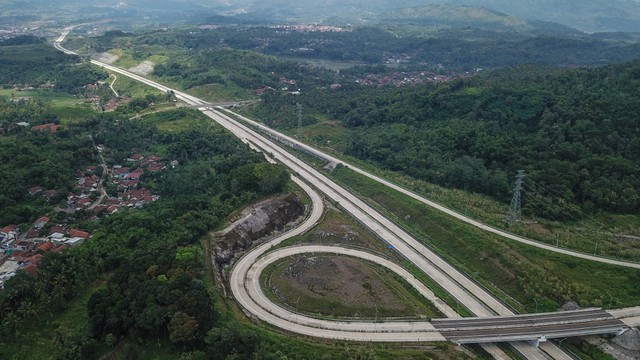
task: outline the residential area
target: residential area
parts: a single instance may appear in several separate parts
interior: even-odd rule
[[[156,154],[143,155],[139,153],[133,153],[125,159],[121,159],[120,163],[107,167],[106,163],[88,166],[75,172],[76,182],[72,192],[57,204],[52,204],[51,218],[44,214],[32,223],[26,224],[0,224],[0,290],[8,278],[15,276],[17,271],[23,270],[31,274],[36,274],[43,256],[49,252],[59,253],[70,247],[78,245],[91,236],[89,232],[72,226],[64,222],[58,222],[51,220],[56,213],[76,214],[83,220],[96,220],[103,216],[108,216],[126,208],[140,208],[146,204],[157,201],[160,197],[141,185],[141,178],[145,172],[151,173],[161,171],[167,167],[164,161]],[[27,189],[30,197],[44,197],[47,202],[57,198],[57,190],[37,186]],[[101,158],[110,150],[104,145],[96,145]],[[171,161],[168,165],[174,168],[179,165],[177,161]]]

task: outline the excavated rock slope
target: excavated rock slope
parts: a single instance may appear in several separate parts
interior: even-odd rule
[[[232,262],[236,254],[250,247],[253,242],[274,232],[284,229],[287,224],[294,222],[300,218],[304,213],[305,207],[301,200],[294,194],[288,194],[288,195],[266,200],[251,206],[242,212],[239,219],[235,221],[228,227],[224,230],[216,234],[217,240],[215,247],[215,260],[217,264],[221,266],[229,264]]]

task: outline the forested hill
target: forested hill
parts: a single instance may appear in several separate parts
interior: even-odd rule
[[[20,36],[0,42],[0,83],[2,87],[7,88],[37,87],[46,83],[53,84],[56,90],[68,92],[74,94],[78,93],[84,85],[95,82],[105,77],[105,73],[92,67],[88,64],[82,62],[80,57],[68,55],[58,51],[46,43],[44,39],[31,36]],[[73,63],[78,65],[72,67]]]
[[[348,154],[373,162],[385,168],[403,172],[412,176],[448,186],[472,190],[508,200],[516,170],[525,169],[530,190],[539,192],[554,203],[544,207],[555,217],[601,209],[618,212],[637,212],[640,208],[640,102],[640,61],[594,69],[556,69],[534,66],[522,66],[500,70],[436,86],[391,88],[344,87],[336,92],[319,91],[306,97],[305,110],[315,109],[339,120],[351,131],[351,139],[346,149]],[[265,98],[264,105],[275,111],[284,99],[274,96]]]

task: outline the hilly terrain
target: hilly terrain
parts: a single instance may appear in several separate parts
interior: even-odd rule
[[[370,21],[374,23],[395,25],[402,28],[413,27],[422,27],[433,30],[470,27],[482,30],[524,32],[538,34],[542,33],[556,35],[577,35],[581,33],[572,28],[556,23],[536,20],[530,20],[520,17],[510,15],[478,6],[441,4],[430,5],[415,7],[392,9],[380,12],[370,17]]]
[[[499,21],[508,23],[524,21],[515,18],[556,23],[588,32],[617,31],[640,32],[640,2],[628,0],[603,0],[567,1],[559,2],[548,0],[525,1],[521,0],[405,0],[398,1],[382,0],[347,0],[343,1],[331,0],[316,1],[308,0],[275,0],[266,2],[253,0],[236,0],[232,1],[210,0],[187,1],[183,0],[139,0],[119,1],[113,0],[101,1],[91,0],[87,1],[65,0],[54,2],[39,0],[16,1],[2,0],[0,4],[0,11],[28,11],[35,13],[46,11],[65,11],[76,15],[101,13],[106,14],[133,12],[167,16],[188,12],[197,16],[232,15],[250,19],[259,19],[265,22],[315,22],[338,19],[342,21],[357,22],[388,14],[387,10],[420,7],[427,5],[441,5],[470,6],[488,9],[494,12],[505,14]],[[483,13],[469,14],[468,8],[457,8],[453,17],[467,21],[467,16],[489,22],[497,20],[495,13]],[[432,11],[427,17],[451,19],[452,15]]]

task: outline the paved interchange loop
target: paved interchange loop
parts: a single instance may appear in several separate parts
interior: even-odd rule
[[[276,144],[218,110],[212,109],[207,102],[111,65],[92,60],[92,63],[164,91],[174,91],[177,98],[195,107],[227,129],[254,148],[277,160],[311,183],[326,196],[337,203],[383,240],[392,245],[404,256],[451,293],[458,301],[478,316],[493,317],[497,314],[512,315],[510,310],[419,242],[365,203],[299,159],[285,151]],[[350,250],[338,248],[305,247],[285,248],[270,252],[271,248],[288,238],[303,233],[318,221],[322,213],[322,200],[317,193],[301,180],[293,178],[310,196],[313,204],[311,213],[301,226],[251,251],[238,262],[233,270],[230,282],[234,295],[241,306],[252,315],[289,331],[309,336],[362,341],[435,341],[444,339],[429,322],[391,322],[387,323],[326,321],[307,317],[289,312],[268,301],[259,286],[260,265],[288,253],[307,250],[338,253]],[[527,343],[515,342],[514,347],[528,359],[541,359],[549,357]],[[543,343],[544,352],[556,358],[570,358],[551,343]],[[509,358],[506,354],[492,344],[482,344],[495,358]],[[448,316],[457,316],[453,310],[437,300],[433,302]],[[65,29],[65,33],[55,44],[56,48],[67,53],[73,53],[59,45],[70,29]],[[435,298],[426,287],[421,292],[419,283],[415,287],[429,299]],[[368,255],[356,253],[352,251],[350,255],[377,260]],[[639,310],[632,312],[632,316],[640,315]]]

